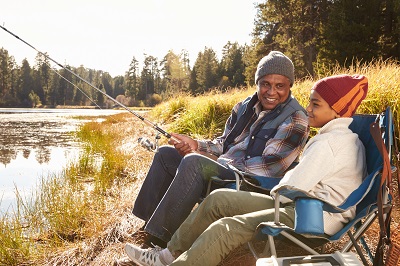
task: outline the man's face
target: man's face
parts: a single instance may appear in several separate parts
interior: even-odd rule
[[[270,74],[262,77],[257,83],[257,90],[258,98],[261,103],[263,110],[271,110],[275,108],[279,104],[287,100],[290,93],[290,87],[291,89],[290,81],[287,77],[277,74]]]

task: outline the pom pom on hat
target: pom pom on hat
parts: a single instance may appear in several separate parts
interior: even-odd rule
[[[351,117],[355,112],[358,107],[362,101],[366,97],[368,89],[368,80],[365,76],[361,75],[345,75],[339,75],[327,77],[320,80],[316,82],[312,88],[314,90],[330,105],[332,109],[336,111],[341,117]]]
[[[271,51],[268,55],[264,57],[259,61],[255,75],[255,83],[257,84],[258,80],[262,77],[269,74],[279,74],[285,76],[290,80],[290,84],[293,85],[294,81],[294,66],[291,60],[281,52],[277,51]]]

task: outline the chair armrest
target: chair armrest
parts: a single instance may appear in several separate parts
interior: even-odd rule
[[[239,174],[235,172],[235,180],[228,179],[230,180],[221,179],[220,177],[216,176],[214,176],[210,177],[210,181],[208,182],[214,182],[221,185],[225,185],[230,184],[234,182],[235,182],[236,186],[236,190],[239,191],[240,189],[240,178]],[[208,192],[207,194],[209,194]]]
[[[281,186],[274,192],[281,194],[279,195],[290,199],[290,200],[294,201],[298,198],[307,198],[319,200],[323,203],[323,210],[327,212],[336,213],[341,213],[346,211],[356,205],[363,198],[365,191],[360,192],[358,189],[351,193],[349,197],[339,206],[333,205],[329,202],[326,201],[307,192],[292,186]],[[361,184],[360,187],[364,188]]]
[[[298,195],[302,195],[303,196],[298,196],[293,199],[295,203],[294,232],[301,234],[323,235],[324,233],[323,208],[324,202],[319,199],[320,198],[313,197],[303,191],[299,191]],[[281,225],[279,216],[280,200],[280,192],[286,192],[285,188],[281,188],[276,191],[275,197],[275,214],[274,221],[276,225]]]

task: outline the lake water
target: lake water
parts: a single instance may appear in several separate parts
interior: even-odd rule
[[[29,197],[32,193],[32,189],[36,189],[38,182],[41,177],[45,177],[51,174],[57,174],[66,166],[68,162],[76,158],[79,154],[80,148],[80,144],[75,138],[73,133],[77,130],[79,125],[85,122],[95,119],[103,119],[99,116],[116,114],[125,111],[113,110],[71,109],[22,109],[12,108],[8,109],[0,108],[0,213],[11,210],[15,206],[16,196],[16,189],[23,198]]]

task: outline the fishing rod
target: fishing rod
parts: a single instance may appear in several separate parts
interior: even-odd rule
[[[158,141],[160,138],[159,133],[157,133],[157,135],[155,137],[155,143],[154,143],[145,137],[142,137],[138,138],[138,143],[143,147],[150,151],[157,152],[158,150]],[[83,89],[80,88],[62,75],[54,68],[47,62],[45,62],[57,75],[70,84],[78,90],[84,95],[95,105],[100,109],[102,108],[84,92]]]
[[[70,73],[77,78],[84,82],[97,91],[115,103],[141,120],[145,123],[153,128],[161,134],[168,138],[170,138],[179,143],[181,141],[176,138],[172,136],[167,132],[155,124],[132,110],[112,97],[95,86],[88,81],[66,67],[56,61],[46,54],[40,51],[30,44],[12,32],[7,29],[3,26],[0,25],[1,30],[2,29],[22,42],[33,49],[38,53],[40,54],[60,67],[64,69]]]

